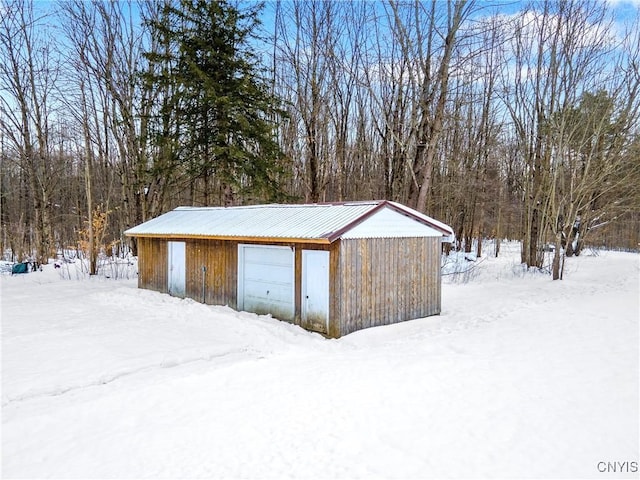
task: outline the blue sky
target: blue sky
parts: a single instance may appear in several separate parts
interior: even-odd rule
[[[600,2],[605,3],[610,7],[616,22],[623,23],[631,21],[638,16],[640,9],[640,0],[599,0]],[[528,2],[508,0],[480,0],[475,3],[486,13],[493,12],[499,12],[503,14],[513,14],[525,8]],[[273,14],[276,4],[276,0],[266,0],[262,16],[262,20],[264,27],[267,32],[273,31]],[[56,6],[56,0],[34,0],[34,5],[37,9],[48,10]],[[132,0],[132,8],[137,11],[136,1]],[[283,5],[291,1],[289,0],[283,0]],[[244,0],[244,3],[256,3],[254,2]],[[382,3],[381,1],[375,0],[371,0],[375,2]],[[0,5],[5,2],[0,0]],[[535,1],[532,5],[536,5]]]

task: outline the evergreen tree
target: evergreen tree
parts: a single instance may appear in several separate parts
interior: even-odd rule
[[[162,92],[158,112],[158,128],[155,140],[161,152],[170,144],[191,186],[191,203],[213,204],[212,193],[217,192],[221,203],[234,204],[242,194],[243,200],[266,199],[271,200],[280,196],[278,181],[284,170],[282,166],[283,158],[274,134],[275,130],[273,119],[280,115],[276,98],[270,94],[267,83],[261,76],[258,60],[252,50],[261,4],[242,11],[228,1],[188,0],[166,0],[159,8],[156,16],[147,20],[156,44],[163,47],[145,53],[149,64],[145,77],[151,86]],[[166,124],[169,117],[174,127],[167,130]]]

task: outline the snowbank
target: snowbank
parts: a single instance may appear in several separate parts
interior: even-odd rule
[[[638,353],[638,255],[612,252],[571,259],[564,282],[552,282],[547,275],[523,273],[516,261],[518,247],[503,248],[504,258],[483,260],[472,276],[444,279],[442,315],[363,331],[332,341],[277,320],[137,289],[134,280],[62,280],[52,268],[26,275],[2,278],[2,477],[129,478],[421,478],[432,477],[603,478],[601,462],[638,462]],[[627,463],[627,472],[612,474],[611,478],[638,478]]]

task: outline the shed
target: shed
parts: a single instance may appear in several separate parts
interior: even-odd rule
[[[138,286],[180,297],[188,297],[207,304],[223,304],[235,309],[273,316],[332,337],[338,337],[361,329],[439,314],[441,310],[441,282],[440,265],[441,241],[453,241],[453,231],[449,226],[398,203],[387,201],[293,205],[265,205],[230,207],[181,207],[127,230],[124,234],[137,238],[139,259]]]

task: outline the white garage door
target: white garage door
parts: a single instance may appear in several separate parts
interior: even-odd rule
[[[271,314],[276,318],[286,320],[293,320],[294,316],[294,252],[292,248],[286,247],[247,245],[240,244],[238,254],[238,309],[261,314]]]

